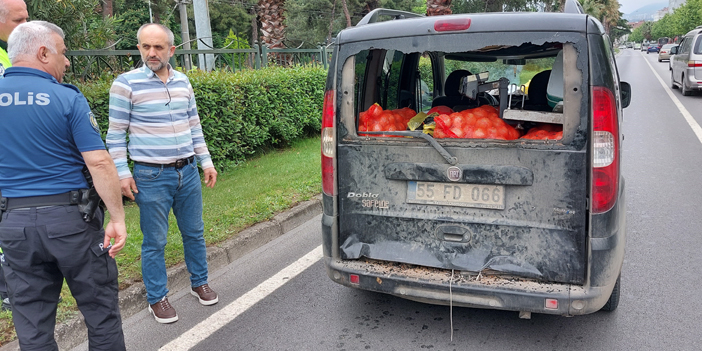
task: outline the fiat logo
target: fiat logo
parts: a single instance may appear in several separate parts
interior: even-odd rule
[[[455,166],[452,166],[447,169],[447,176],[449,180],[453,181],[457,181],[461,180],[462,176],[462,169],[459,168]]]

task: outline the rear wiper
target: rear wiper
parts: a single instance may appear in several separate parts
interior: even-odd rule
[[[439,153],[448,163],[455,166],[458,162],[457,158],[453,156],[445,149],[431,136],[422,132],[416,131],[384,131],[374,132],[364,131],[363,134],[395,135],[402,136],[408,136],[421,138],[427,140]]]

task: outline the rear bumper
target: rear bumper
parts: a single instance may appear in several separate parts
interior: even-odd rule
[[[335,217],[324,214],[322,220],[324,259],[328,276],[337,283],[354,288],[384,293],[412,300],[434,304],[528,312],[568,316],[589,314],[599,311],[607,302],[619,277],[623,262],[626,237],[626,197],[622,178],[619,200],[613,209],[606,214],[592,216],[596,235],[589,240],[590,251],[587,280],[585,285],[549,283],[507,276],[468,276],[456,271],[381,261],[363,260],[341,260],[338,255],[338,242],[334,241],[336,222]],[[557,307],[547,304],[546,299],[557,299]],[[351,282],[351,275],[357,275],[358,281]]]
[[[701,77],[696,77],[695,74],[695,68],[687,68],[685,71],[685,75],[684,77],[686,88],[688,88],[691,90],[702,90],[702,84],[699,82],[702,82],[702,81]]]
[[[600,310],[607,301],[616,281],[612,281],[611,286],[587,287],[565,284],[544,283],[528,280],[494,276],[479,277],[462,275],[458,272],[453,272],[453,280],[451,270],[439,270],[422,267],[395,269],[391,272],[387,267],[383,267],[376,262],[371,263],[357,260],[345,261],[324,257],[329,277],[336,282],[349,287],[385,293],[412,300],[433,304],[480,308],[520,311],[568,316],[588,314]],[[558,302],[556,307],[552,305],[548,306],[546,299],[554,299]],[[358,283],[351,283],[350,274],[358,275]]]

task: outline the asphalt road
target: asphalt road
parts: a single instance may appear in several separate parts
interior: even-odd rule
[[[624,117],[623,169],[626,179],[628,208],[627,249],[622,275],[622,297],[617,311],[570,318],[533,314],[530,320],[519,319],[517,312],[454,308],[452,320],[449,307],[422,304],[384,295],[350,289],[333,283],[327,276],[318,251],[321,240],[319,216],[213,274],[210,285],[220,293],[220,303],[204,308],[187,291],[175,292],[170,299],[181,319],[173,325],[158,325],[145,310],[124,321],[128,349],[136,350],[177,350],[226,350],[532,350],[702,350],[702,300],[700,296],[702,264],[702,243],[700,210],[702,197],[702,143],[670,95],[668,62],[658,63],[655,55],[627,49],[617,57],[621,79],[632,84],[633,100]],[[697,123],[702,124],[702,95],[683,97],[677,89],[672,94]],[[85,343],[73,350],[87,350]]]

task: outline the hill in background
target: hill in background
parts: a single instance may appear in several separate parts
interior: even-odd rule
[[[654,16],[656,12],[668,6],[668,2],[661,2],[642,7],[631,13],[622,15],[628,22],[634,22],[643,20],[648,21],[652,21]]]

